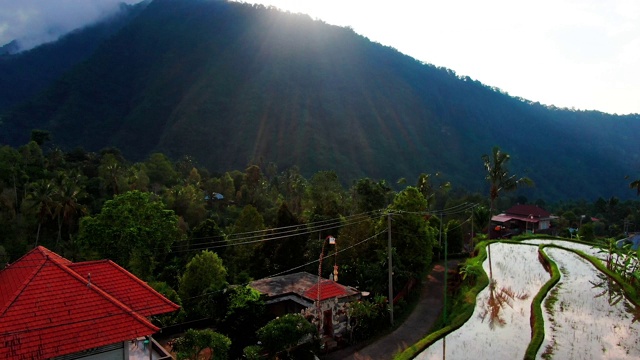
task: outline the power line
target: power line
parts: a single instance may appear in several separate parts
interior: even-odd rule
[[[305,225],[313,227],[318,226],[324,226],[328,223],[331,224],[343,221],[341,218],[333,218],[331,219],[322,220],[305,224],[293,225],[286,226],[273,229],[258,230],[249,232],[239,233],[230,234],[229,236],[244,236],[257,233],[261,233],[272,230],[281,229],[295,228],[301,225]],[[380,212],[384,209],[380,209],[364,213],[357,214],[351,215],[345,217],[346,219],[368,215],[367,216],[377,212]]]
[[[335,218],[304,224],[291,225],[282,227],[259,230],[241,233],[234,233],[227,235],[227,239],[222,241],[243,241],[247,239],[263,236],[269,232],[284,230],[282,233],[290,232],[294,232],[301,227],[307,227],[311,229],[318,228],[324,228],[324,227],[342,223],[343,219],[339,218]],[[345,217],[345,219],[355,218],[365,216],[376,213],[376,212],[381,213],[382,210],[376,210],[370,212],[352,215]],[[196,240],[220,238],[222,236],[206,236],[208,237],[190,238],[190,240]],[[292,230],[286,230],[288,229],[294,229]],[[232,238],[237,237],[238,239]]]
[[[387,229],[385,229],[376,234],[350,246],[341,249],[330,254],[328,254],[322,257],[322,260],[329,258],[362,244],[373,239],[387,231]],[[298,266],[264,277],[266,278],[270,278],[282,275],[305,267],[319,262],[321,258],[314,260]],[[218,290],[212,292],[194,296],[186,299],[191,299],[204,296],[212,295],[218,293],[225,291],[223,290]],[[246,286],[250,284],[249,282],[243,284],[239,284],[239,286]]]
[[[294,232],[290,230],[282,233],[276,233],[277,236],[257,239],[257,236],[253,236],[242,238],[233,239],[235,242],[229,244],[224,241],[216,241],[208,243],[200,243],[193,245],[185,244],[177,244],[181,247],[191,247],[186,249],[171,250],[171,253],[176,253],[220,248],[244,245],[255,243],[282,239],[294,236],[308,235],[320,231],[330,230],[358,224],[372,219],[364,216],[368,213],[364,213],[349,216],[351,222],[343,223],[336,220],[340,219],[333,219],[325,221],[316,222],[312,224],[326,223],[333,220],[334,224],[326,224],[323,226],[317,226],[305,229],[305,224],[295,225],[305,231]],[[19,266],[11,266],[11,264],[7,264],[7,268],[11,269],[28,268],[34,267],[27,265]],[[44,261],[40,258],[36,259],[23,259],[19,262],[39,262]],[[270,229],[273,231],[292,227],[292,226]],[[191,248],[192,245],[197,248]],[[382,214],[377,217],[382,217]],[[197,247],[204,245],[204,247]],[[375,211],[369,213],[375,213]],[[158,247],[156,250],[160,250]],[[62,257],[64,260],[68,260]],[[210,246],[205,246],[210,244]]]
[[[415,211],[393,210],[394,213],[401,214],[426,215],[430,215],[431,214],[439,216],[447,216],[465,213],[470,210],[478,206],[478,204],[465,202],[465,203],[439,210],[435,210]]]
[[[313,233],[345,227],[358,224],[373,219],[369,217],[365,217],[366,214],[350,215],[351,221],[344,223],[340,219],[336,220],[334,219],[332,223],[307,227],[303,224],[295,225],[297,229],[279,232],[280,229],[293,227],[274,228],[269,230],[274,236],[269,236],[269,234],[254,235],[242,238],[231,239],[231,242],[224,240],[220,240],[209,242],[205,242],[193,244],[174,244],[180,247],[188,247],[188,249],[182,249],[172,250],[172,252],[183,252],[212,249],[251,244],[260,242],[276,240],[295,236],[308,235]],[[373,218],[374,219],[384,216],[381,215]],[[264,230],[259,232],[264,234]],[[250,234],[255,232],[244,233]]]

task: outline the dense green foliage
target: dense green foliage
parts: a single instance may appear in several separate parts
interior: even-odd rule
[[[219,309],[219,303],[215,300],[219,299],[218,292],[224,289],[227,284],[226,278],[227,272],[221,260],[216,253],[206,250],[196,255],[186,264],[185,272],[180,279],[179,286],[179,294],[186,308],[190,310],[191,317],[200,318],[214,317],[218,315]]]
[[[205,359],[218,360],[226,360],[228,357],[228,352],[231,345],[231,340],[227,337],[221,334],[211,330],[198,330],[190,329],[182,336],[174,341],[174,349],[179,360],[187,359],[192,360],[198,360],[203,358],[202,352],[206,349],[211,353]]]
[[[117,196],[112,200],[106,201],[100,213],[95,216],[85,216],[80,224],[79,242],[92,251],[98,252],[100,258],[108,258],[130,269],[133,273],[142,278],[150,278],[158,262],[163,262],[174,241],[179,239],[181,235],[178,225],[178,217],[174,215],[173,211],[164,209],[164,205],[160,200],[153,201],[150,194],[135,190]]]
[[[393,259],[394,271],[397,281],[401,287],[405,285],[407,281],[416,275],[425,272],[431,262],[433,255],[433,248],[436,241],[436,236],[437,230],[429,226],[425,220],[423,210],[427,208],[427,201],[415,187],[409,187],[398,193],[390,207],[392,211],[399,212],[403,216],[393,217],[391,232],[403,235],[395,242],[394,247],[396,252]],[[386,226],[386,222],[382,222],[381,226]]]
[[[0,142],[17,146],[26,142],[32,128],[51,130],[53,142],[67,150],[80,146],[93,151],[109,146],[119,147],[128,158],[138,161],[159,150],[175,160],[187,154],[213,171],[222,172],[268,161],[289,168],[296,166],[305,178],[325,169],[334,169],[344,185],[366,176],[394,183],[399,178],[415,179],[421,174],[439,172],[448,181],[471,191],[482,191],[484,184],[477,174],[483,170],[475,157],[497,144],[514,157],[514,172],[535,179],[537,186],[525,192],[528,196],[548,200],[618,196],[630,198],[624,177],[639,163],[636,137],[640,126],[637,115],[618,116],[589,111],[562,110],[515,97],[448,70],[423,63],[357,35],[351,29],[331,26],[303,15],[286,13],[262,6],[220,1],[195,1],[155,0],[127,25],[103,43],[87,61],[76,66],[41,95],[0,115]],[[289,203],[293,213],[297,214],[297,204]]]
[[[349,311],[349,315],[353,324],[350,335],[350,341],[359,341],[367,339],[379,333],[388,324],[388,305],[387,298],[382,296],[377,296],[371,301],[361,301],[350,304]]]
[[[256,329],[266,324],[262,301],[254,292],[243,286],[251,280],[294,271],[317,272],[319,255],[325,238],[330,235],[337,237],[337,245],[326,245],[322,275],[326,277],[338,266],[340,282],[370,292],[372,298],[387,301],[387,244],[389,215],[391,220],[394,289],[398,294],[410,280],[420,277],[438,255],[440,222],[437,209],[457,207],[468,202],[479,202],[485,210],[490,206],[487,196],[468,193],[452,184],[449,191],[433,191],[424,186],[427,176],[420,176],[415,183],[396,192],[386,182],[367,178],[355,181],[345,189],[335,171],[323,171],[306,180],[295,167],[280,171],[274,163],[247,166],[244,171],[233,170],[220,174],[212,174],[189,157],[174,161],[158,152],[142,162],[131,163],[116,149],[110,148],[94,153],[78,149],[68,152],[51,147],[45,132],[34,132],[34,140],[16,149],[8,146],[0,147],[0,235],[0,262],[13,261],[37,244],[46,246],[74,261],[108,257],[148,281],[159,291],[183,306],[182,311],[153,319],[158,325],[166,326],[191,320],[206,321],[218,331],[235,340],[228,353],[238,357],[242,348],[255,343]],[[589,203],[583,201],[541,205],[561,217],[552,225],[560,232],[590,224],[597,239],[608,234],[619,236],[624,229],[635,230],[640,223],[637,201],[623,201],[612,197]],[[448,240],[450,252],[457,252],[461,244],[470,243],[471,217],[487,218],[487,211],[453,212],[444,217],[442,238]],[[379,302],[364,304],[377,311],[364,308],[351,340],[359,340],[389,324]],[[495,207],[502,210],[527,199],[516,192],[496,198]],[[477,278],[477,268],[471,263],[464,272]],[[475,232],[487,231],[477,220]]]
[[[313,343],[314,337],[317,333],[317,329],[300,314],[288,314],[273,320],[258,330],[257,334],[263,346],[270,354],[274,356],[279,353],[289,354],[294,348],[309,342]]]
[[[228,304],[226,313],[221,327],[228,336],[234,340],[230,352],[233,358],[240,358],[245,347],[256,344],[258,341],[256,332],[268,319],[264,302],[259,292],[256,290],[246,286],[238,286],[231,289],[228,295]]]

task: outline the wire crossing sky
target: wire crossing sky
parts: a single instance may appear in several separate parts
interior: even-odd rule
[[[349,26],[356,32],[376,42],[392,47],[423,62],[451,69],[461,76],[467,76],[515,96],[562,108],[600,111],[619,114],[640,113],[640,0],[544,0],[534,1],[488,0],[483,1],[465,0],[440,1],[428,0],[365,1],[349,0],[261,0],[245,2],[275,6],[286,11],[306,14],[334,25]],[[26,48],[57,39],[60,35],[114,13],[120,2],[135,3],[140,0],[0,0],[0,46],[16,39]]]

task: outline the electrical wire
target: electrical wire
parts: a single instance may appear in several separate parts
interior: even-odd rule
[[[291,230],[283,232],[278,232],[279,228],[270,229],[274,236],[256,235],[240,238],[232,239],[231,242],[224,240],[192,244],[177,244],[181,247],[188,247],[188,249],[183,249],[179,248],[171,251],[175,253],[213,249],[244,245],[287,238],[295,236],[307,235],[323,231],[336,229],[350,226],[381,217],[384,215],[371,218],[366,217],[362,214],[356,219],[353,215],[351,221],[344,223],[339,221],[326,225],[317,226],[309,228],[302,224],[296,226],[299,230]]]
[[[190,238],[189,241],[193,240],[212,239],[221,239],[208,242],[202,242],[190,243],[194,246],[208,244],[214,245],[216,243],[220,243],[227,244],[236,241],[241,242],[256,238],[260,238],[273,232],[278,232],[279,235],[288,234],[299,234],[301,228],[306,229],[305,233],[312,232],[323,231],[327,229],[334,229],[333,225],[339,226],[344,225],[341,219],[330,219],[307,224],[290,225],[283,227],[267,229],[235,234],[214,236],[195,238]],[[365,216],[370,213],[365,213],[348,216],[346,219]],[[185,246],[181,244],[174,244],[174,246]],[[239,236],[241,235],[250,235],[248,236]]]

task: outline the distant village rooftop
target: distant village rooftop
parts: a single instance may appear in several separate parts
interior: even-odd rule
[[[318,276],[305,272],[300,272],[292,274],[261,279],[252,282],[250,286],[266,295],[273,300],[279,297],[294,294],[306,300],[307,304],[312,303],[317,300],[318,292],[318,286],[320,286],[320,301],[332,298],[341,298],[360,294],[356,289],[342,285],[332,280],[322,278],[319,285]]]

